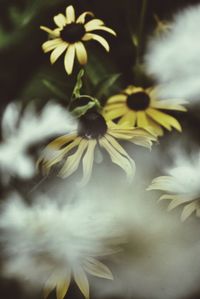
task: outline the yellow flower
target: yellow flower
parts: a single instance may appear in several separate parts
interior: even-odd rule
[[[163,195],[158,199],[161,200],[166,200],[164,199],[171,200],[171,201],[168,207],[169,211],[181,205],[185,205],[184,206],[181,216],[181,220],[184,221],[193,213],[195,212],[197,217],[200,217],[200,195],[189,191],[190,188],[188,188],[188,192],[184,192],[185,186],[183,186],[184,182],[180,183],[180,179],[175,177],[177,176],[161,176],[154,179],[151,184],[147,189],[148,191],[151,190],[160,190],[168,193]],[[193,183],[192,179],[191,181],[191,185]],[[185,182],[185,185],[187,185],[187,182]]]
[[[91,176],[95,152],[95,148],[98,147],[104,148],[108,153],[113,163],[114,163],[121,167],[126,173],[129,180],[133,179],[135,168],[135,163],[117,141],[117,139],[126,140],[134,143],[138,145],[150,148],[153,140],[156,138],[143,129],[135,128],[126,124],[117,125],[110,121],[106,122],[103,116],[97,112],[91,110],[79,118],[79,124],[76,131],[66,135],[59,137],[46,146],[38,162],[44,173],[48,174],[48,173],[52,166],[60,162],[64,159],[66,159],[58,175],[64,178],[68,177],[78,169],[82,157],[83,171],[83,178],[80,185],[85,185],[89,180]]]
[[[44,298],[47,298],[53,289],[56,289],[56,295],[57,299],[63,299],[68,291],[70,283],[73,277],[75,282],[86,299],[90,298],[89,297],[89,282],[87,277],[86,272],[94,276],[102,278],[109,279],[113,280],[113,276],[111,272],[108,267],[96,259],[97,258],[90,257],[83,259],[82,265],[77,264],[77,266],[73,269],[69,268],[64,272],[54,271],[47,281],[44,287]]]
[[[57,27],[52,30],[46,27],[42,26],[40,28],[50,34],[51,40],[49,40],[42,45],[43,51],[46,53],[52,51],[50,58],[51,64],[55,63],[58,58],[65,52],[64,62],[64,66],[67,74],[71,74],[73,69],[74,62],[75,56],[76,56],[80,64],[83,65],[87,63],[87,53],[84,44],[87,41],[94,40],[98,42],[109,52],[109,46],[106,40],[98,34],[92,32],[102,30],[114,35],[117,35],[113,30],[105,26],[103,21],[99,19],[93,19],[87,22],[85,20],[86,16],[89,15],[93,16],[92,12],[85,12],[80,15],[76,20],[75,16],[75,12],[73,6],[69,5],[66,9],[66,15],[60,13],[54,17],[54,21]]]
[[[104,115],[107,120],[114,120],[120,117],[119,124],[126,122],[134,126],[136,125],[141,128],[149,130],[159,136],[163,136],[163,131],[162,126],[169,131],[173,128],[181,132],[181,127],[178,121],[173,117],[159,110],[171,110],[186,111],[185,107],[179,104],[175,103],[168,99],[164,100],[157,100],[157,88],[149,88],[145,89],[141,87],[132,86],[128,86],[125,90],[120,93],[109,98],[104,108]]]

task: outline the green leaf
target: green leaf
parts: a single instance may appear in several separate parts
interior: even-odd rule
[[[59,88],[54,85],[56,84],[54,84],[48,80],[44,79],[43,81],[42,79],[43,84],[52,92],[58,97],[62,99],[67,97],[65,93],[62,92]]]
[[[93,98],[91,98],[91,101],[87,104],[83,106],[80,106],[76,108],[72,111],[72,115],[73,114],[77,117],[79,117],[83,115],[90,109],[94,107],[97,107],[97,109],[101,109],[99,108],[101,107],[99,101],[97,99]]]
[[[96,88],[96,97],[99,98],[103,96],[104,96],[108,95],[110,88],[114,85],[121,75],[122,74],[114,74],[104,77],[104,79],[100,81]]]
[[[81,69],[78,74],[77,77],[76,85],[75,85],[72,95],[72,100],[74,100],[78,98],[79,96],[80,98],[80,91],[83,85],[82,80],[82,78],[84,74],[84,70],[82,69]]]

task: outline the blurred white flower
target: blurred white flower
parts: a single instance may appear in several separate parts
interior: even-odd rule
[[[149,43],[145,59],[147,71],[149,74],[154,76],[158,83],[163,84],[160,95],[164,97],[171,97],[184,98],[190,100],[199,100],[200,92],[200,46],[200,32],[198,28],[200,27],[200,5],[196,5],[187,8],[176,15],[172,21],[170,30],[161,36],[152,38]]]
[[[37,287],[44,287],[46,297],[55,287],[58,299],[63,299],[68,289],[71,279],[73,279],[85,297],[89,298],[89,283],[86,273],[95,276],[108,279],[113,279],[112,273],[106,265],[99,261],[101,257],[115,253],[119,251],[119,246],[123,240],[122,235],[122,231],[116,218],[112,215],[111,211],[107,211],[104,207],[85,200],[72,202],[59,206],[56,201],[51,201],[43,196],[38,196],[35,203],[31,206],[26,205],[17,194],[13,194],[7,202],[3,204],[3,208],[0,221],[0,228],[2,232],[1,239],[7,258],[4,265],[4,274],[8,277],[13,277]]]
[[[3,140],[0,144],[0,168],[4,176],[4,180],[8,180],[10,176],[14,176],[16,175],[22,178],[30,178],[35,174],[36,170],[35,163],[32,158],[27,152],[28,147],[31,145],[44,140],[56,134],[60,134],[76,128],[77,124],[66,110],[56,103],[51,102],[46,105],[38,116],[35,109],[32,105],[28,106],[22,115],[21,114],[22,107],[20,103],[12,103],[8,105],[3,115],[2,122],[2,134]]]
[[[200,154],[195,156],[190,159],[180,153],[175,160],[175,165],[170,168],[166,170],[166,175],[158,177],[153,180],[151,184],[148,188],[148,190],[160,190],[168,193],[161,196],[160,200],[166,199],[171,201],[167,210],[171,210],[175,208],[180,205],[184,206],[181,218],[184,222],[191,214],[195,212],[198,217],[200,217]]]

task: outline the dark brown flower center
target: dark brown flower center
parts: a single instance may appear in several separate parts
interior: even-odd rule
[[[103,136],[104,136],[107,131],[107,125],[105,120],[104,117],[97,112],[95,111],[89,111],[84,115],[80,117],[79,122],[78,131],[78,135],[84,137],[88,139],[97,139]]]
[[[61,38],[65,41],[69,43],[74,43],[80,41],[84,35],[86,31],[85,32],[85,28],[83,24],[75,23],[70,23],[72,24],[67,24],[62,30],[60,33]]]
[[[146,92],[140,91],[141,92],[137,92],[130,95],[129,94],[127,98],[127,102],[126,102],[128,107],[133,110],[138,111],[146,110],[149,106],[150,102],[150,98]]]

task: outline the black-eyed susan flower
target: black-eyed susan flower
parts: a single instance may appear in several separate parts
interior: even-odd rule
[[[102,115],[95,111],[89,110],[87,113],[79,118],[79,124],[76,131],[66,135],[59,137],[51,142],[44,150],[38,163],[42,168],[45,173],[48,173],[51,167],[64,159],[65,161],[59,173],[59,176],[66,178],[76,171],[82,158],[83,170],[83,178],[81,182],[82,185],[86,184],[90,179],[93,166],[94,156],[96,147],[104,148],[109,155],[113,163],[114,163],[121,167],[126,173],[129,180],[133,179],[135,168],[135,163],[123,148],[118,142],[117,139],[126,140],[145,147],[151,147],[152,142],[156,138],[145,130],[138,128],[134,128],[126,124],[115,124],[109,120],[107,123]]]
[[[168,114],[163,112],[162,110],[171,110],[186,111],[186,109],[183,105],[179,103],[175,103],[170,99],[162,100],[158,100],[157,95],[157,88],[149,88],[145,89],[141,87],[132,86],[128,86],[125,90],[120,93],[109,98],[104,108],[104,115],[107,120],[111,120],[120,119],[119,124],[126,122],[134,126],[136,125],[141,128],[148,129],[153,132],[159,136],[163,135],[163,131],[162,127],[170,131],[174,128],[179,131],[181,131],[181,125],[175,118]]]
[[[153,180],[151,184],[146,190],[160,190],[166,193],[159,198],[159,200],[170,200],[168,208],[169,211],[179,206],[183,206],[183,210],[181,214],[181,220],[183,221],[187,219],[191,214],[195,213],[197,217],[200,217],[200,198],[199,177],[196,167],[191,168],[191,165],[179,167],[174,168],[169,171],[171,175],[163,176],[158,177]]]
[[[109,45],[105,38],[104,38],[95,32],[101,30],[111,34],[116,35],[116,33],[111,29],[105,26],[103,21],[99,19],[94,18],[86,23],[86,16],[88,15],[93,16],[93,13],[89,12],[83,12],[76,20],[74,8],[71,5],[66,8],[66,15],[60,13],[54,17],[54,21],[57,27],[54,29],[50,29],[46,27],[42,26],[40,28],[50,34],[51,39],[41,45],[45,53],[52,51],[50,58],[51,64],[55,63],[58,58],[65,52],[64,62],[64,66],[67,74],[71,74],[73,69],[74,61],[76,55],[79,63],[83,65],[87,63],[87,52],[85,48],[84,43],[91,40],[94,40],[98,42],[109,52]]]

